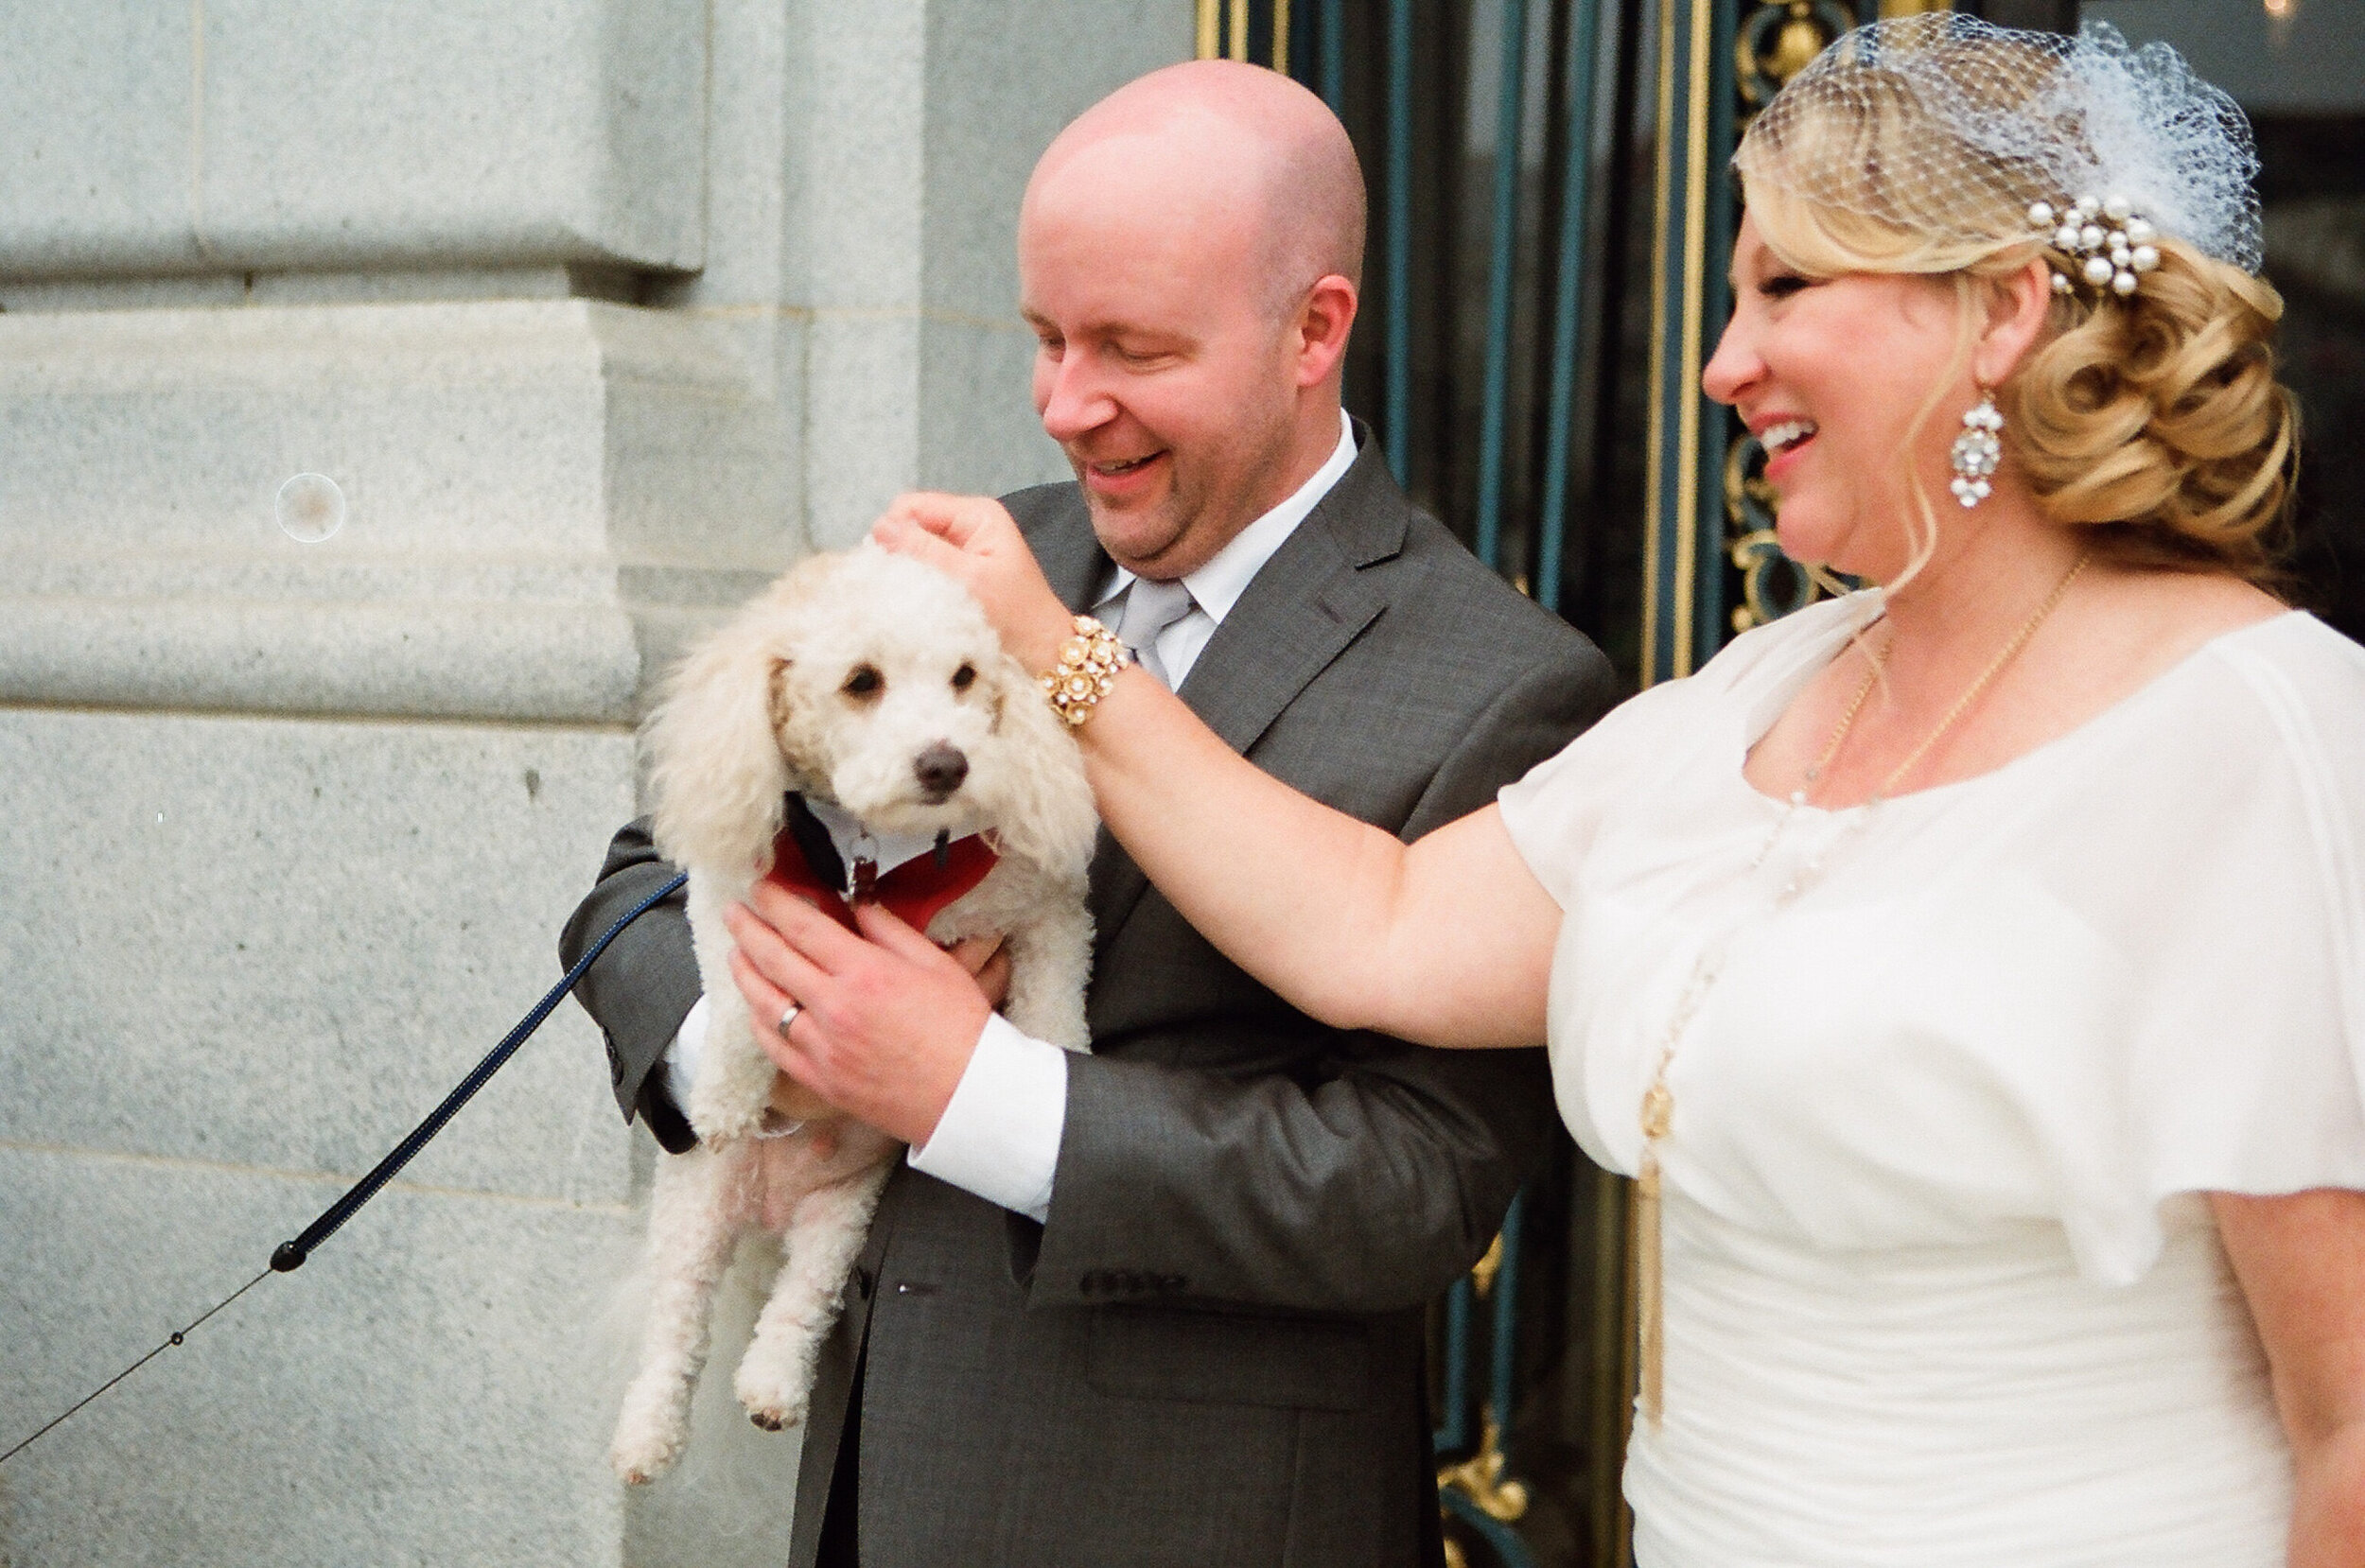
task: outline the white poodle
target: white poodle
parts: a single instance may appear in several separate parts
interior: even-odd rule
[[[736,1394],[755,1423],[774,1430],[803,1420],[815,1360],[900,1142],[827,1106],[783,1078],[785,1115],[775,1105],[776,1070],[756,1040],[727,960],[733,945],[721,915],[762,876],[832,884],[839,868],[815,812],[860,828],[847,880],[828,891],[894,899],[898,883],[922,882],[940,899],[983,874],[924,924],[940,945],[976,934],[1005,933],[1013,967],[1004,1013],[1024,1032],[1077,1051],[1086,1047],[1083,998],[1092,937],[1084,893],[1096,823],[1078,751],[1033,677],[1004,652],[980,609],[960,585],[933,569],[867,546],[802,562],[685,659],[648,725],[657,848],[689,872],[688,909],[710,1018],[685,1109],[701,1143],[659,1163],[651,1207],[649,1260],[655,1279],[639,1368],[628,1389],[609,1456],[625,1482],[646,1482],[669,1467],[683,1448],[692,1392],[708,1350],[712,1300],[743,1233],[757,1227],[781,1236],[785,1259],[735,1378]],[[884,875],[861,851],[916,835],[935,847]]]

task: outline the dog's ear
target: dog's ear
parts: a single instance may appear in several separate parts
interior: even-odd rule
[[[792,661],[783,654],[770,659],[765,688],[765,696],[767,715],[776,736],[787,729],[792,723],[794,703],[790,681],[793,666]]]
[[[1009,682],[988,673],[983,700],[988,713],[989,733],[999,736],[1003,731],[1007,707],[1012,694]],[[1025,701],[1029,691],[1039,691],[1040,688],[1029,681],[1026,689],[1018,692],[1019,700]]]
[[[1067,723],[1050,705],[1039,681],[1015,659],[1005,653],[996,659],[991,674],[1002,741],[1012,750],[1014,766],[1000,771],[1001,808],[995,811],[995,834],[1004,853],[1063,877],[1083,878],[1091,862],[1098,822],[1079,747]]]
[[[655,796],[654,835],[658,849],[673,862],[725,874],[760,873],[768,868],[771,846],[782,825],[782,796],[791,784],[776,731],[787,691],[780,607],[769,599],[751,606],[693,650],[671,675],[661,702],[644,728]]]

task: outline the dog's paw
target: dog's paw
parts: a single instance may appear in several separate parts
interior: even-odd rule
[[[731,1144],[762,1134],[767,1129],[766,1106],[760,1104],[752,1106],[716,1106],[700,1115],[691,1116],[692,1127],[703,1142],[717,1146]]]
[[[612,1469],[624,1484],[632,1486],[647,1485],[669,1470],[679,1456],[684,1445],[683,1436],[677,1431],[670,1434],[648,1432],[629,1434],[620,1431],[611,1445],[609,1458]]]
[[[801,1425],[807,1412],[806,1401],[776,1401],[743,1396],[743,1403],[752,1423],[762,1430],[776,1432]]]
[[[671,1468],[687,1444],[691,1385],[688,1381],[644,1374],[627,1392],[608,1453],[612,1469],[626,1485],[644,1485]]]
[[[761,1429],[776,1432],[801,1424],[807,1412],[808,1399],[770,1378],[748,1376],[743,1364],[742,1374],[736,1383],[735,1390],[752,1423]]]
[[[733,1141],[754,1135],[763,1127],[776,1072],[768,1060],[756,1054],[751,1062],[736,1067],[729,1063],[718,1064],[710,1072],[703,1062],[700,1077],[692,1086],[686,1115],[702,1140],[712,1141]],[[746,1051],[753,1055],[756,1048],[749,1044]]]

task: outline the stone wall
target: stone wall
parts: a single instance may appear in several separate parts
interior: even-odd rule
[[[636,798],[631,724],[680,639],[809,548],[848,542],[899,488],[1001,489],[1061,472],[1027,405],[1010,235],[1025,171],[1060,122],[1118,81],[1188,51],[1183,0],[306,0],[83,1],[0,11],[0,1444],[12,1442],[240,1283],[394,1142],[555,977],[552,935]],[[598,1326],[634,1246],[653,1147],[616,1120],[591,1028],[570,1003],[411,1171],[294,1276],[272,1278],[0,1473],[0,1559],[9,1564],[728,1564],[776,1561],[795,1460],[787,1438],[742,1440],[739,1492],[668,1484],[627,1498],[604,1469],[614,1336]],[[282,531],[275,497],[300,472],[335,481],[342,526],[311,544]]]

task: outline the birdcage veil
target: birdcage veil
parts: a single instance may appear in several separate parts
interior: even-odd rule
[[[2133,49],[2109,23],[2088,22],[2076,37],[1999,28],[1972,18],[1933,13],[1874,23],[1842,35],[1785,86],[1749,127],[1733,162],[1750,191],[1778,186],[1786,195],[1944,246],[1996,247],[2038,238],[2050,250],[2063,287],[2078,280],[2125,294],[2156,258],[2139,256],[2154,232],[2254,274],[2262,260],[2254,143],[2242,111],[2163,43]]]

